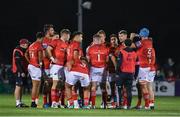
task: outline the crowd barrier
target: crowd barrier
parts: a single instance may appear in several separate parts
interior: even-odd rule
[[[153,83],[153,87],[155,92],[155,96],[180,96],[180,80],[176,80],[178,81],[169,82],[165,81],[154,81]],[[132,94],[136,96],[137,94],[136,81],[133,81],[133,83]],[[98,87],[97,92],[98,95],[101,95],[101,92],[100,87]],[[110,88],[108,88],[108,94],[110,94]]]
[[[160,81],[156,81],[153,83],[153,87],[155,92],[155,96],[180,96],[180,80],[178,80],[174,82]],[[13,87],[8,84],[6,84],[0,83],[0,93],[13,93]],[[132,94],[136,96],[137,94],[136,81],[133,81],[133,83]],[[97,95],[101,95],[101,91],[99,86],[97,89]],[[108,89],[108,94],[110,94],[110,86]]]

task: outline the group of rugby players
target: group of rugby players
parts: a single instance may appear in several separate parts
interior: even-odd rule
[[[37,108],[41,84],[43,88],[43,107],[46,108],[50,107],[53,108],[73,108],[96,109],[96,92],[99,85],[102,92],[102,100],[101,107],[104,108],[131,109],[132,93],[132,86],[133,80],[137,80],[138,98],[138,102],[135,108],[137,109],[141,109],[141,98],[143,97],[145,102],[144,109],[154,109],[154,95],[152,83],[155,75],[155,52],[153,45],[152,38],[149,37],[149,30],[146,28],[142,28],[138,34],[134,33],[128,34],[126,30],[121,30],[118,35],[114,34],[110,35],[110,42],[106,42],[106,34],[102,29],[92,36],[92,43],[86,48],[86,54],[83,54],[82,44],[83,36],[83,32],[75,32],[71,35],[70,29],[63,29],[58,33],[54,31],[54,27],[50,24],[46,24],[44,27],[44,32],[38,32],[36,35],[36,41],[30,44],[27,39],[21,39],[18,47],[15,48],[13,52],[13,71],[16,77],[16,86],[14,94],[16,101],[16,107],[28,107],[22,101],[22,95],[21,91],[27,73],[29,74],[32,80],[31,107]],[[110,84],[111,93],[109,100],[108,97],[107,85]],[[66,99],[67,103],[64,103]]]

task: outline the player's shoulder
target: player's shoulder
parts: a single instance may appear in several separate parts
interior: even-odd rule
[[[109,51],[110,50],[110,46],[108,46],[105,44],[101,44],[101,48],[105,51]]]
[[[150,39],[145,39],[141,41],[143,47],[149,46],[148,47],[153,45],[153,41]]]
[[[64,42],[62,40],[58,39],[53,39],[50,44],[62,44]]]
[[[153,42],[152,38],[150,36],[149,38],[140,40],[142,42]]]
[[[120,49],[119,52],[122,53],[126,53],[128,52],[124,49]]]
[[[88,48],[92,48],[96,45],[94,44],[90,45],[89,44]]]
[[[32,42],[34,43],[30,44],[29,48],[32,48],[36,43],[37,42]]]
[[[42,42],[42,43],[46,43],[47,44],[51,43],[52,39],[50,39],[46,37],[45,37]]]
[[[74,40],[73,45],[75,47],[80,47],[80,42],[75,42]]]
[[[90,45],[88,48],[89,51],[97,49],[97,44],[92,44],[94,45]]]
[[[57,43],[59,43],[63,45],[64,46],[69,46],[69,43],[60,39],[57,39]]]
[[[47,38],[44,38],[42,42],[42,44],[43,48],[47,48],[49,44],[53,43],[52,42],[52,40]]]
[[[42,41],[44,43],[48,41],[48,38],[46,37],[44,37]]]
[[[51,42],[58,42],[62,40],[59,39],[52,39]]]
[[[40,42],[39,42],[36,41],[32,43],[29,47],[30,48],[34,48],[32,49],[38,48],[42,46]]]
[[[73,47],[78,46],[78,43],[74,41],[72,41],[69,43],[69,47]]]

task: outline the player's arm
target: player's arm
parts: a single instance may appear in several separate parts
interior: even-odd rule
[[[30,63],[29,54],[29,50],[27,49],[25,53],[25,57],[28,63]]]
[[[87,61],[90,62],[89,49],[88,47],[88,50],[86,54]]]
[[[67,67],[69,71],[70,71],[76,59],[79,59],[79,50],[78,49],[74,49],[73,54],[73,56],[71,60],[67,62]]]
[[[141,47],[141,40],[140,42],[141,39],[138,34],[134,33],[131,33],[130,36],[130,38],[133,42],[131,46],[131,48],[137,48]]]
[[[87,55],[86,54],[87,61],[90,62],[90,57]]]
[[[106,46],[106,51],[107,53],[106,53],[106,63],[108,63],[110,58],[109,57],[111,53],[110,53],[110,49]],[[106,44],[107,45],[107,44]]]
[[[56,61],[52,54],[53,47],[52,46],[48,46],[46,49],[48,55],[50,59],[53,63],[56,63]]]
[[[112,54],[109,55],[111,60],[112,61],[115,68],[116,69],[117,68],[117,64],[116,57]]]
[[[66,65],[68,70],[70,71],[72,67],[73,63],[74,65],[74,60],[69,60],[71,61],[68,61]]]
[[[137,48],[135,44],[133,42],[131,45],[131,48]]]
[[[80,54],[79,50],[78,49],[74,49],[73,54],[73,59],[78,59]]]
[[[135,35],[132,40],[133,40],[133,44],[132,42],[131,48],[139,48],[143,45],[141,43],[141,38],[137,35]]]
[[[39,65],[41,68],[42,64],[43,54],[41,50],[39,51],[38,52],[38,59]]]
[[[122,64],[122,56],[121,52],[118,52],[117,57],[116,72],[120,72],[118,71],[120,67]]]
[[[80,57],[81,62],[87,66],[89,66],[89,63],[86,57]]]
[[[153,50],[153,58],[152,56],[153,62],[152,60],[153,63],[151,64],[155,65],[156,63],[156,53],[154,47]]]
[[[89,45],[86,49],[86,55],[88,55],[89,50],[90,46]]]
[[[133,37],[139,36],[139,35],[135,33],[131,33],[130,35],[130,39],[133,40],[135,38]]]
[[[47,52],[49,57],[50,57],[50,58],[54,56],[52,56],[52,52],[53,48],[50,46],[49,45],[46,49]]]

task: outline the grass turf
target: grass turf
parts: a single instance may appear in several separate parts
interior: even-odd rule
[[[156,97],[156,105],[155,110],[125,110],[105,109],[96,109],[86,110],[80,109],[76,110],[72,109],[57,109],[47,108],[49,109],[40,108],[36,109],[32,108],[23,108],[21,109],[15,108],[15,101],[13,95],[1,94],[0,95],[0,116],[133,116],[131,115],[136,116],[180,116],[180,97]],[[26,95],[23,97],[23,101],[27,104],[31,104],[30,103],[31,100],[30,95]],[[133,96],[133,100],[132,105],[135,105],[137,98]],[[98,97],[97,100],[97,106],[100,106],[100,97]],[[42,97],[40,100],[40,104],[42,104]]]

